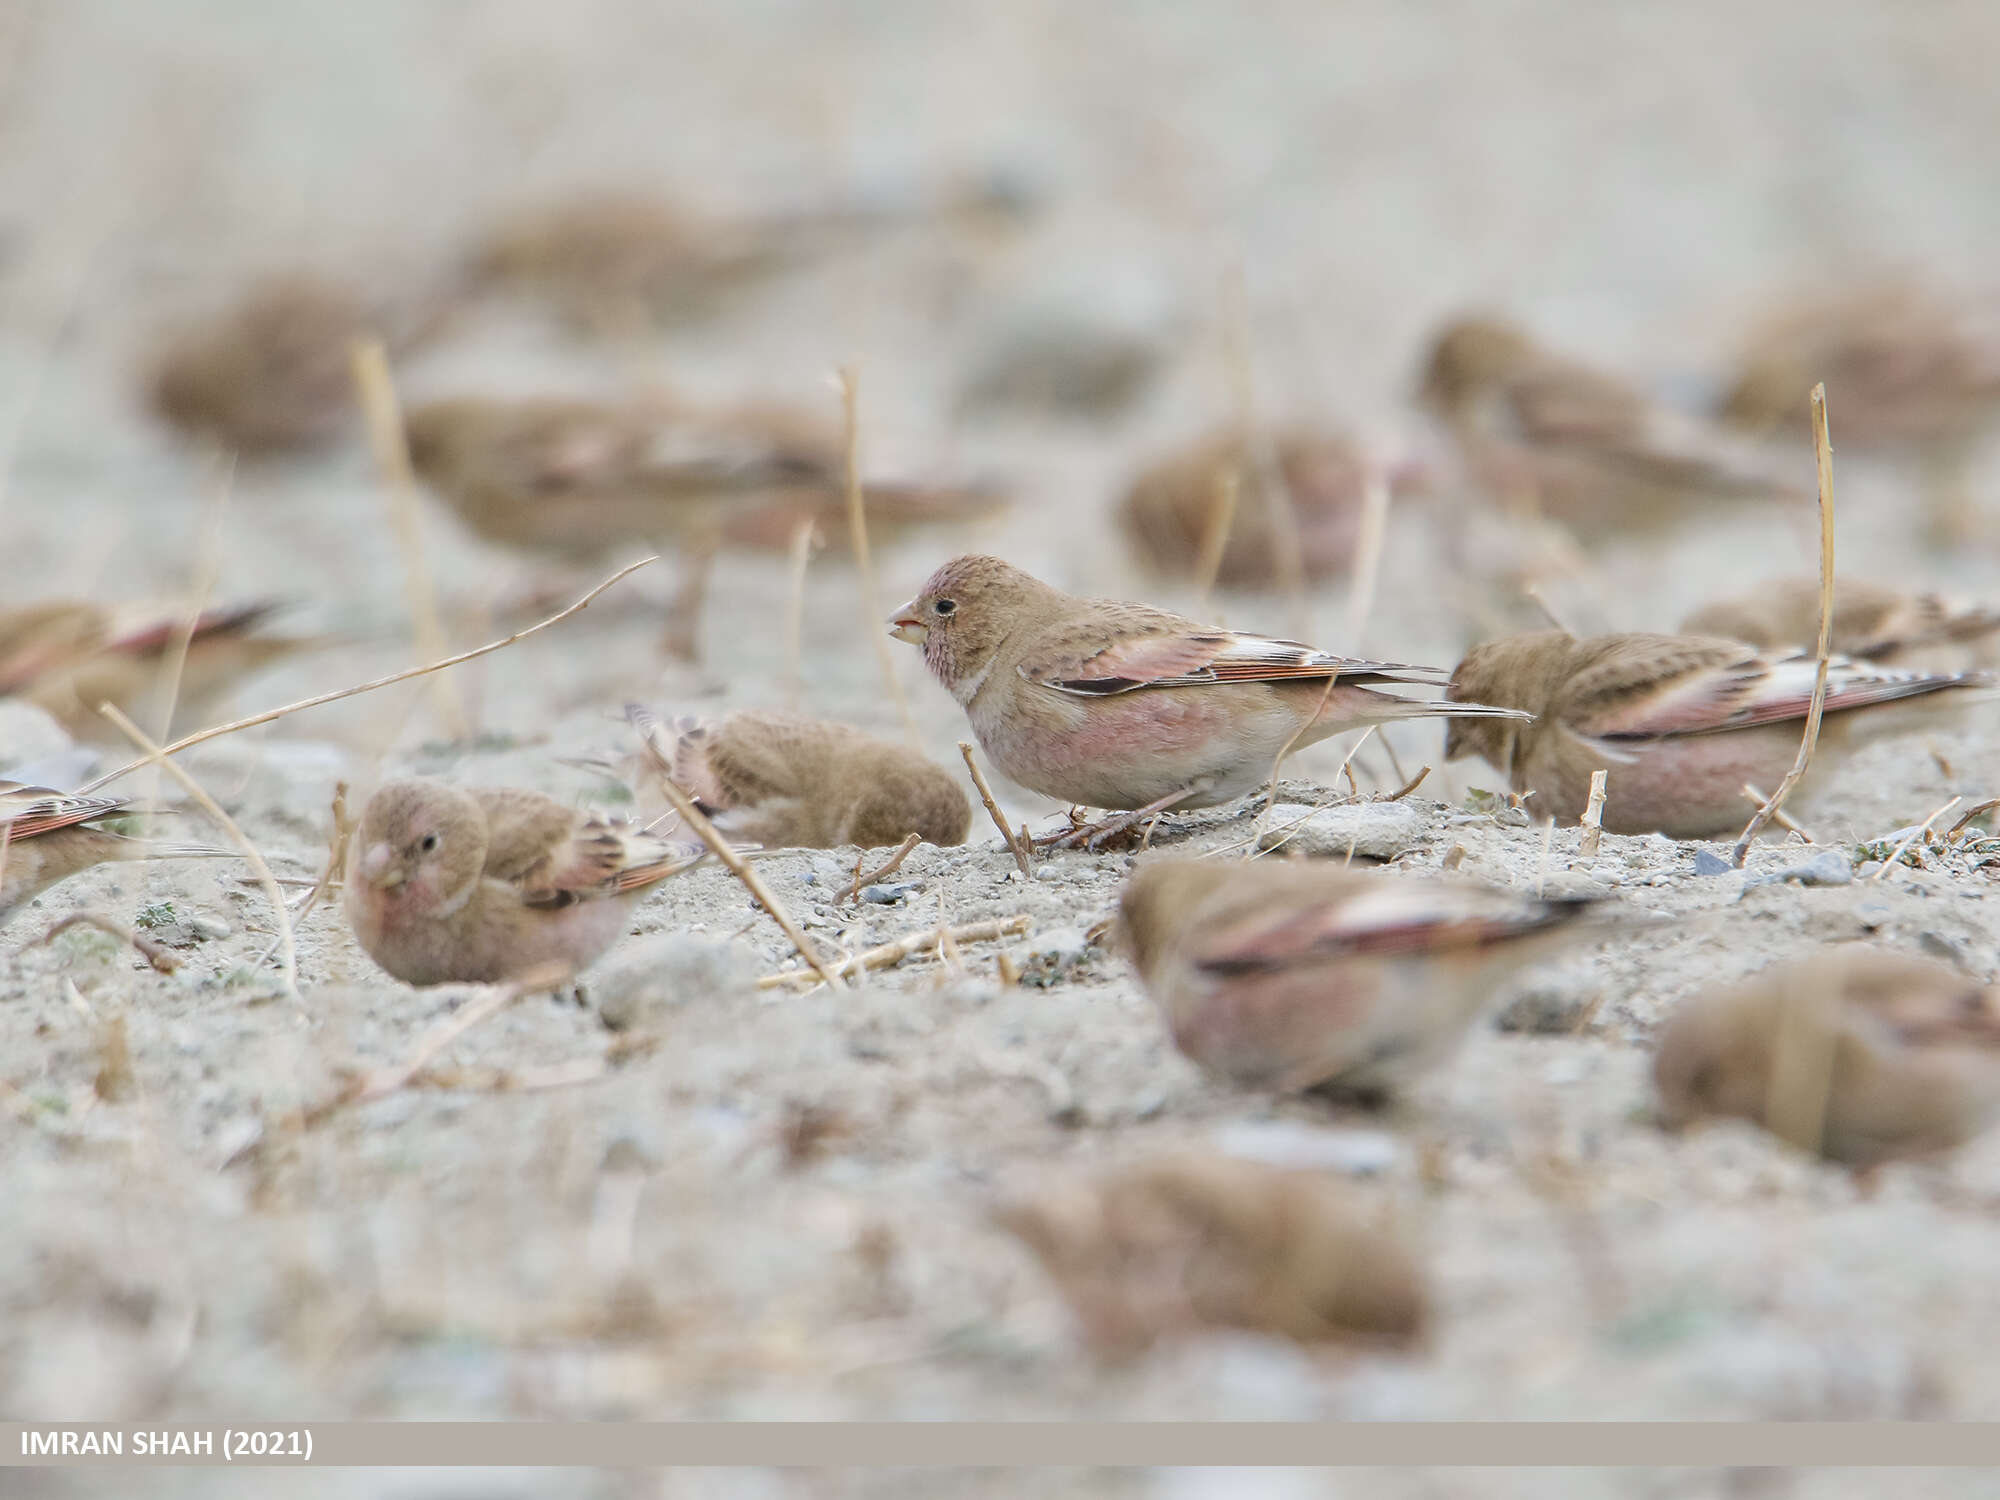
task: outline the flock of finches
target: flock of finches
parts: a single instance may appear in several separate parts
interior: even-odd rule
[[[1529,634],[1475,644],[1453,670],[1357,659],[1128,602],[1071,596],[990,555],[947,560],[885,624],[962,708],[987,759],[1020,786],[1104,815],[1032,841],[1094,853],[1163,815],[1251,798],[1289,751],[1357,727],[1422,716],[1445,719],[1447,757],[1483,757],[1537,816],[1574,824],[1603,770],[1602,829],[1689,839],[1736,833],[1746,820],[1745,784],[1774,788],[1795,760],[1817,675],[1818,583],[1784,580],[1696,612],[1676,634]],[[1798,308],[1759,331],[1720,412],[1683,414],[1493,318],[1463,318],[1437,333],[1415,383],[1471,494],[1519,528],[1558,524],[1580,545],[1615,531],[1689,524],[1714,505],[1811,506],[1808,492],[1771,476],[1779,442],[1800,470],[1810,384],[1827,382],[1847,449],[1898,447],[1921,461],[1939,537],[1965,535],[1961,458],[2000,406],[2000,344],[1921,293],[1899,286]],[[1446,1056],[1506,973],[1568,940],[1617,938],[1606,905],[1306,860],[1161,857],[1140,860],[1120,896],[1115,930],[1179,1049],[1206,1071],[1246,1090],[1391,1092]],[[503,544],[563,556],[671,542],[697,607],[702,569],[719,546],[784,547],[810,522],[844,534],[844,446],[810,418],[777,409],[710,411],[651,395],[626,401],[444,399],[408,411],[404,431],[415,474],[471,529]],[[1658,1036],[1654,1074],[1665,1123],[1736,1115],[1858,1171],[1960,1145],[2000,1110],[2000,993],[1939,963],[1878,950],[1838,948],[1683,1005]],[[637,900],[700,857],[681,828],[581,811],[540,793],[402,779],[373,792],[344,851],[343,909],[357,941],[388,974],[417,985],[585,970],[621,937]],[[1422,1321],[1422,1290],[1398,1258],[1324,1202],[1325,1184],[1249,1166],[1177,1162],[1009,1216],[1076,1302],[1096,1343],[1139,1341],[1193,1276],[1212,1290],[1198,1316],[1298,1333],[1407,1334]],[[914,752],[842,725],[769,712],[667,722],[634,705],[632,780],[655,810],[670,780],[731,840],[767,848],[963,843],[971,809],[956,779]],[[1369,486],[1414,482],[1338,432],[1213,432],[1140,472],[1116,510],[1136,555],[1152,573],[1255,589],[1341,574],[1353,559]],[[154,410],[175,425],[246,454],[281,455],[332,442],[353,424],[350,341],[375,331],[401,351],[449,326],[314,278],[288,276],[254,288],[232,313],[168,346],[145,375]],[[721,232],[637,198],[576,203],[499,228],[468,262],[478,292],[536,298],[599,328],[703,300],[791,258],[810,236],[799,223]],[[1865,737],[1957,708],[1987,686],[2000,612],[1839,581],[1816,768]],[[63,601],[0,615],[0,687],[86,729],[100,701],[133,705],[178,644],[175,624]],[[45,888],[101,860],[186,853],[112,831],[123,801],[0,783],[0,920]],[[184,707],[301,641],[268,636],[254,603],[195,621],[177,686]],[[949,532],[1002,498],[965,486],[868,483],[867,526]],[[677,610],[669,647],[695,651],[692,607]]]

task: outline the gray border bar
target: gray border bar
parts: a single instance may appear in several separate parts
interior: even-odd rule
[[[0,1424],[0,1466],[583,1466],[934,1467],[1266,1465],[1573,1466],[1881,1466],[2000,1466],[2000,1423],[1545,1423],[1509,1422],[1366,1423],[731,1423],[342,1422],[251,1426],[162,1422],[106,1424]],[[41,1434],[119,1435],[123,1456],[43,1456]],[[262,1434],[266,1448],[278,1437],[279,1456],[222,1456],[231,1435]],[[186,1434],[187,1443],[160,1448],[161,1435]]]

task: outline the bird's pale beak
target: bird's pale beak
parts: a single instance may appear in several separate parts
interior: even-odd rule
[[[367,850],[360,861],[359,875],[368,885],[379,890],[390,889],[402,883],[405,878],[404,870],[393,862],[393,852],[388,843],[376,843]]]
[[[923,645],[927,638],[927,628],[917,611],[914,599],[898,609],[892,617],[889,626],[889,634],[896,639],[912,644]]]

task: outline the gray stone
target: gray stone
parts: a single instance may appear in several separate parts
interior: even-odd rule
[[[1845,852],[1837,849],[1824,849],[1803,862],[1775,871],[1746,877],[1745,888],[1768,884],[1790,882],[1808,886],[1838,886],[1853,883],[1854,868]]]
[[[1730,873],[1734,867],[1728,859],[1707,848],[1697,849],[1694,861],[1694,874],[1703,877],[1713,877]]]
[[[1287,803],[1272,808],[1258,846],[1263,850],[1279,849],[1319,858],[1345,858],[1350,850],[1358,857],[1389,860],[1419,844],[1424,836],[1425,820],[1420,810],[1399,802],[1366,802],[1319,808]]]
[[[865,903],[888,905],[901,903],[911,892],[921,889],[921,881],[885,882],[866,886],[859,892],[859,899]]]

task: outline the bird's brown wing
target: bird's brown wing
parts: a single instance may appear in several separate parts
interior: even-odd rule
[[[0,836],[12,842],[83,823],[125,806],[129,799],[70,796],[49,788],[0,780]]]
[[[1817,673],[1816,658],[1808,652],[1770,653],[1716,638],[1636,635],[1610,638],[1583,651],[1584,666],[1568,680],[1557,715],[1573,732],[1602,739],[1640,739],[1713,732],[1802,719],[1808,712]],[[1825,712],[1837,712],[1955,687],[1985,684],[1982,673],[1932,674],[1896,671],[1840,656],[1829,659]]]
[[[1018,667],[1022,676],[1033,683],[1080,695],[1100,696],[1147,688],[1166,688],[1239,681],[1345,678],[1359,682],[1394,681],[1437,684],[1449,675],[1439,669],[1347,658],[1316,650],[1302,643],[1247,633],[1204,629],[1166,613],[1151,611],[1126,623],[1139,629],[1090,628],[1050,642]]]
[[[1524,899],[1507,892],[1443,885],[1375,881],[1348,896],[1306,906],[1282,902],[1212,929],[1187,955],[1198,968],[1217,974],[1258,972],[1346,957],[1383,957],[1437,953],[1484,947],[1564,924],[1578,917],[1593,904],[1588,898]]]

